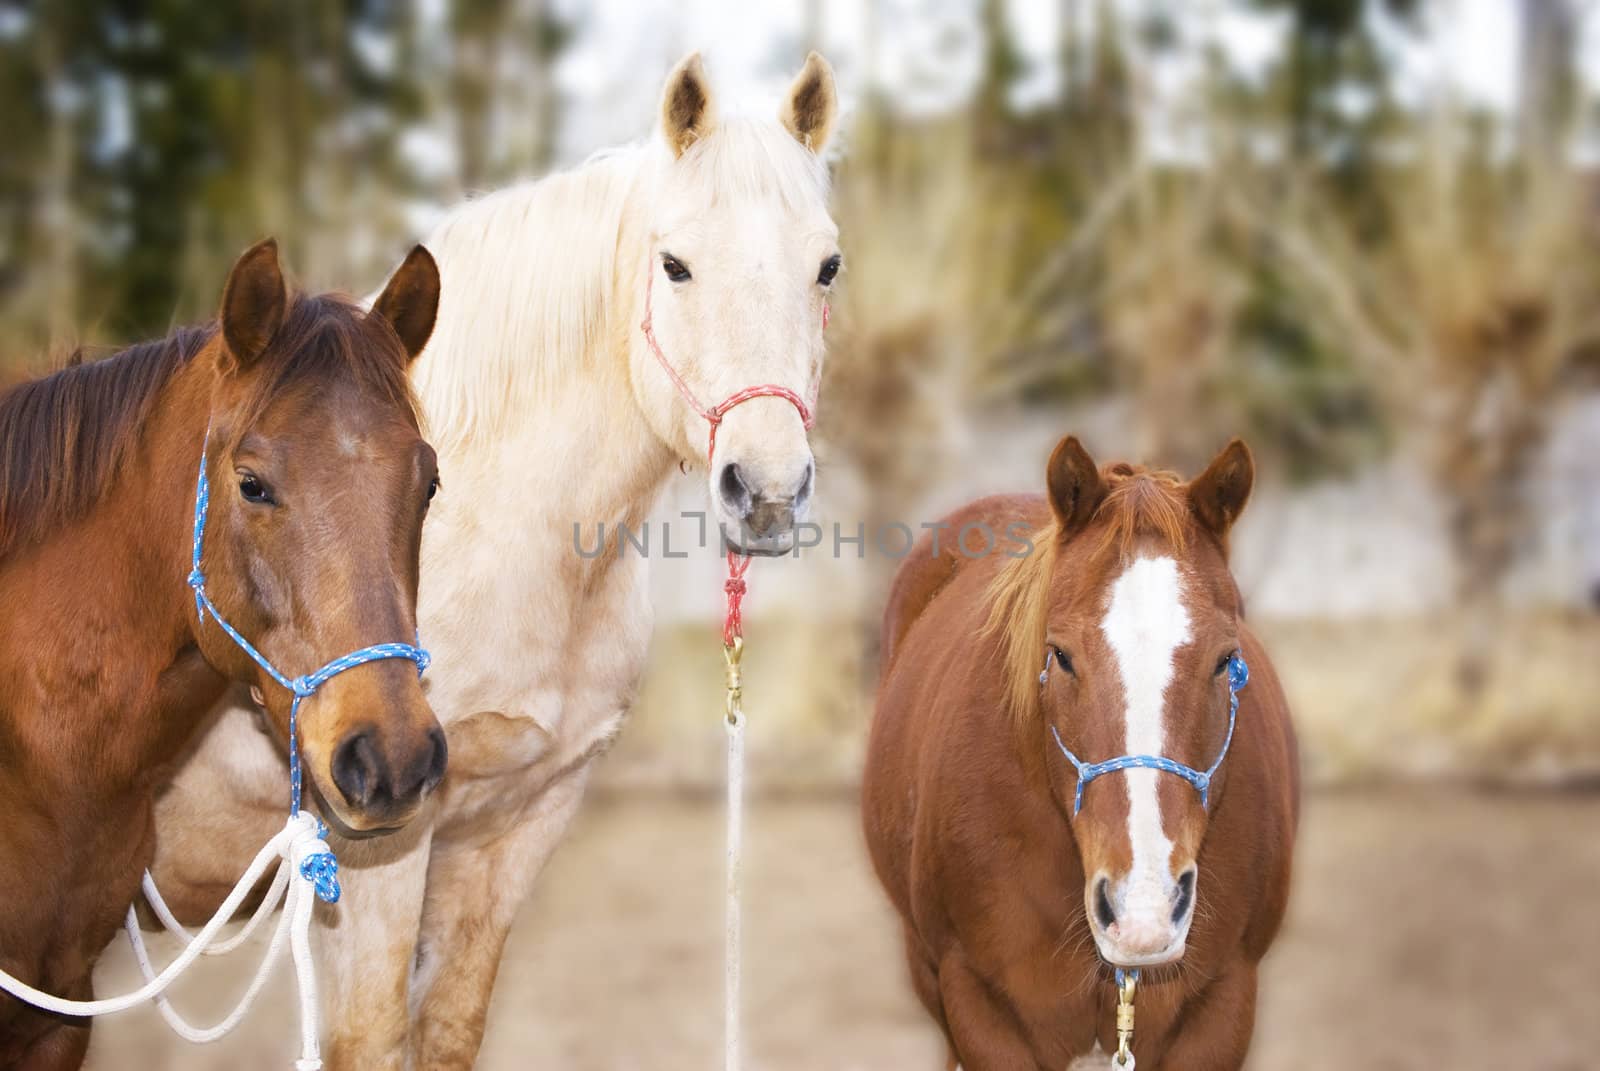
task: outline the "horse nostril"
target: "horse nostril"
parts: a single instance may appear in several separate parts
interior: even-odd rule
[[[431,752],[422,788],[423,794],[432,792],[442,780],[447,768],[448,746],[446,736],[441,728],[435,727],[428,734],[431,747]]]
[[[719,488],[721,496],[731,512],[741,518],[747,516],[753,507],[753,495],[737,463],[728,463],[723,467],[719,480]]]
[[[409,759],[403,767],[397,770],[391,797],[396,804],[407,804],[415,802],[436,787],[444,775],[446,765],[447,747],[446,740],[442,730],[436,726],[428,731],[424,743],[409,755]]]
[[[815,476],[815,465],[814,460],[809,460],[804,474],[792,498],[793,508],[796,515],[801,515],[813,492]]]
[[[1178,878],[1178,893],[1171,917],[1174,924],[1179,925],[1192,908],[1194,901],[1194,893],[1196,877],[1196,871],[1191,868],[1184,871]]]
[[[1097,919],[1103,929],[1108,930],[1116,923],[1116,916],[1109,899],[1109,881],[1108,877],[1101,877],[1096,885],[1095,900],[1096,913]]]
[[[336,749],[331,764],[332,779],[347,802],[353,806],[366,807],[378,794],[386,792],[387,770],[372,730],[364,729],[348,735]]]

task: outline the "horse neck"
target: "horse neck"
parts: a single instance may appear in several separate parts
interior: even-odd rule
[[[0,660],[38,658],[42,692],[1,706],[17,724],[41,715],[50,726],[14,724],[20,739],[34,742],[35,774],[47,780],[53,771],[77,791],[100,787],[144,783],[153,765],[172,759],[221,687],[221,678],[198,658],[184,658],[193,641],[190,620],[194,603],[184,580],[189,567],[195,482],[207,421],[209,361],[197,355],[162,388],[123,463],[121,475],[87,514],[51,535],[28,554],[14,559],[12,578],[38,608],[21,651],[0,652]],[[39,653],[40,640],[67,659],[93,661],[96,673],[85,675],[81,665],[51,667]],[[82,768],[82,755],[95,755],[95,771]],[[72,746],[62,747],[63,736],[72,736]]]
[[[571,549],[571,525],[641,520],[672,472],[676,454],[652,431],[633,388],[630,364],[634,348],[641,345],[646,229],[634,184],[615,233],[615,268],[603,292],[600,326],[592,332],[584,353],[564,353],[525,320],[539,316],[539,309],[503,294],[487,298],[517,318],[496,328],[502,339],[541,338],[534,351],[511,354],[516,375],[539,385],[537,390],[505,389],[503,397],[532,399],[482,420],[461,406],[458,384],[424,371],[416,385],[441,457],[449,503],[464,502],[473,513],[527,533],[561,528],[562,546]],[[480,360],[496,340],[484,338],[477,347],[455,345],[439,359]],[[464,496],[453,493],[463,477],[468,486]],[[509,287],[512,272],[496,278]],[[506,494],[511,482],[518,484],[518,494]]]

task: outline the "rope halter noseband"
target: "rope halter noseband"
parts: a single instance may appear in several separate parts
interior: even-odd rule
[[[680,394],[692,409],[708,422],[710,427],[707,454],[708,467],[714,453],[718,428],[728,412],[737,406],[758,397],[777,397],[789,401],[797,410],[805,430],[810,431],[814,425],[813,407],[818,386],[812,385],[812,400],[808,402],[792,389],[776,384],[761,384],[742,388],[715,405],[707,406],[702,403],[664,354],[653,331],[653,313],[652,298],[655,273],[652,265],[647,274],[644,318],[640,326],[651,352]],[[828,305],[824,304],[822,316],[825,331],[829,315]]]
[[[199,466],[193,532],[192,569],[186,581],[194,593],[198,622],[202,626],[208,614],[225,633],[253,661],[293,696],[289,717],[288,750],[290,769],[290,818],[301,813],[302,777],[298,746],[298,712],[303,701],[316,694],[320,687],[342,672],[374,661],[405,658],[416,665],[419,678],[431,662],[431,655],[419,646],[401,643],[376,644],[345,654],[306,674],[290,677],[282,672],[225,619],[205,591],[205,578],[201,563],[210,492],[207,465],[210,431],[208,426]],[[298,869],[302,877],[313,885],[319,898],[329,903],[337,902],[340,895],[337,860],[324,844],[321,850],[305,854]],[[319,837],[325,837],[326,829],[319,824]]]
[[[1212,779],[1227,756],[1234,733],[1238,708],[1238,693],[1249,681],[1248,666],[1240,653],[1234,652],[1227,664],[1230,709],[1227,735],[1216,760],[1203,772],[1164,756],[1140,755],[1125,755],[1097,763],[1085,763],[1066,747],[1054,725],[1050,728],[1058,749],[1074,767],[1077,774],[1074,807],[1074,817],[1081,811],[1085,786],[1096,778],[1108,773],[1136,768],[1149,768],[1178,776],[1189,782],[1200,793],[1202,809],[1208,808],[1209,789]],[[1039,676],[1041,688],[1047,681],[1053,655],[1048,651],[1045,665]]]

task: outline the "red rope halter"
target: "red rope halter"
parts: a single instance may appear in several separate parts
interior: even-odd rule
[[[789,401],[798,412],[805,430],[809,431],[815,423],[812,407],[795,391],[777,384],[761,384],[742,388],[714,406],[704,406],[682,377],[667,359],[654,335],[652,302],[654,271],[647,271],[645,313],[641,328],[651,352],[688,405],[709,423],[707,458],[709,468],[715,451],[717,432],[726,414],[735,407],[757,397],[777,397]],[[725,645],[731,647],[742,634],[742,600],[747,591],[745,576],[750,564],[750,557],[730,547],[727,556],[728,577],[724,584],[726,605],[723,635]],[[822,311],[822,326],[825,331],[829,321],[829,307],[825,302]],[[813,385],[813,404],[816,389]]]

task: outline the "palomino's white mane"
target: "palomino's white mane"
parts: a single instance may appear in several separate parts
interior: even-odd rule
[[[427,413],[429,435],[442,446],[497,432],[509,414],[525,413],[549,400],[558,382],[575,372],[594,372],[603,360],[623,358],[610,308],[620,272],[635,270],[643,250],[621,248],[625,235],[642,240],[661,172],[671,164],[666,146],[657,140],[598,152],[579,167],[469,201],[452,211],[425,242],[440,264],[443,285],[435,331],[412,376]],[[776,196],[789,208],[826,202],[829,184],[827,166],[773,120],[726,118],[677,162],[679,180],[707,202]]]

